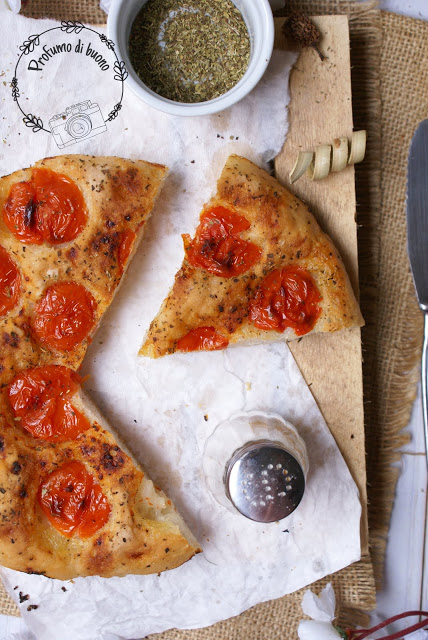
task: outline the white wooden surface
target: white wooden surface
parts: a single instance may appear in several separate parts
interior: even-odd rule
[[[385,572],[383,589],[377,594],[377,607],[372,617],[373,625],[395,614],[409,610],[428,610],[428,536],[427,469],[423,431],[422,407],[419,393],[413,409],[410,423],[408,428],[412,436],[411,442],[404,448],[400,464],[400,475],[397,487],[387,547]],[[391,625],[388,631],[391,633],[404,627]],[[414,617],[409,623],[418,621]]]
[[[420,396],[417,397],[409,426],[412,439],[409,445],[404,448],[400,464],[400,475],[397,488],[387,546],[384,584],[383,588],[377,595],[377,607],[372,616],[373,624],[406,610],[417,609],[428,611],[428,532],[427,471],[423,433],[422,413]],[[428,0],[423,0],[380,0],[380,8],[405,14],[416,18],[428,20]],[[34,636],[25,626],[21,619],[8,617],[0,615],[0,640],[33,640]],[[272,6],[283,6],[283,0],[271,0]],[[391,625],[387,632],[391,633],[403,627]],[[424,546],[426,559],[424,564]]]

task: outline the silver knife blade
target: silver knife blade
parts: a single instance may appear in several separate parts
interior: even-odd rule
[[[407,245],[409,258],[419,305],[424,311],[428,311],[428,118],[419,124],[413,137],[410,148],[408,162],[407,187]]]

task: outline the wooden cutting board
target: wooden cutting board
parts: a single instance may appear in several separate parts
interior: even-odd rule
[[[321,226],[331,237],[343,259],[355,292],[358,293],[358,264],[355,185],[354,167],[349,167],[320,181],[311,181],[306,175],[290,186],[289,175],[299,151],[310,151],[320,144],[331,144],[334,138],[351,135],[353,128],[350,57],[348,20],[346,16],[321,16],[314,19],[322,34],[320,48],[327,57],[323,63],[314,49],[308,48],[302,50],[290,76],[289,130],[283,149],[274,162],[277,178],[309,206]],[[291,342],[289,346],[303,375],[313,394],[359,489],[362,506],[361,535],[362,553],[368,553],[367,507],[363,399],[361,334],[359,327],[329,335],[312,335],[300,341]],[[296,45],[287,41],[280,30],[285,19],[275,18],[275,47],[292,50]]]

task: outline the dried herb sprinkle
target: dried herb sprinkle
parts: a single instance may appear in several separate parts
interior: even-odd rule
[[[244,19],[231,0],[148,0],[137,15],[130,32],[129,45],[130,60],[137,74],[146,85],[158,94],[175,101],[194,103],[212,99],[225,93],[235,85],[245,73],[250,57],[250,39]]]

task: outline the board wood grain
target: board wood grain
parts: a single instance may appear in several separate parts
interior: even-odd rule
[[[313,18],[322,33],[320,48],[327,57],[323,62],[313,48],[303,49],[290,75],[289,129],[284,147],[275,160],[275,171],[279,180],[309,206],[321,226],[330,236],[341,254],[355,291],[358,295],[358,258],[354,167],[350,167],[321,181],[312,181],[305,175],[291,186],[289,175],[299,151],[310,151],[320,144],[331,144],[334,138],[351,135],[353,127],[349,31],[347,16],[324,16]],[[362,506],[361,535],[362,553],[368,553],[367,503],[364,426],[361,333],[359,327],[329,335],[316,334],[289,344],[294,357],[317,402],[359,489]],[[293,49],[294,45],[285,38],[280,30],[285,19],[275,18],[275,48]]]

